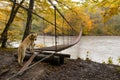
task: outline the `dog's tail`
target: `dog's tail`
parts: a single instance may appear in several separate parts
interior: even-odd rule
[[[18,49],[18,64],[22,65],[22,57],[23,53],[24,49],[23,51],[21,45]]]

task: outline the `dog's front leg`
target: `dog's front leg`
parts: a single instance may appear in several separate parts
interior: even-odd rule
[[[34,53],[34,49],[35,43],[31,44],[31,52]]]

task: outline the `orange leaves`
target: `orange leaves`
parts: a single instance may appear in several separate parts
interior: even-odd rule
[[[78,34],[80,30],[80,26],[81,24],[88,29],[88,32],[91,28],[92,30],[92,24],[93,24],[89,17],[89,15],[85,14],[84,9],[85,8],[81,8],[80,5],[78,6],[79,5],[72,2],[72,4],[70,0],[70,2],[68,1],[66,5],[65,2],[66,1],[60,1],[62,0],[58,1],[58,5],[57,5],[59,9],[65,17],[71,26],[73,27],[71,28],[65,21],[65,20],[62,19],[58,13],[57,14],[57,27],[58,25],[57,29],[57,33],[61,35],[61,34],[65,33],[63,34],[68,34],[70,31],[71,35],[73,35],[71,29],[72,31],[72,28],[76,31],[73,31]],[[54,27],[50,25],[48,25],[44,30],[45,33],[54,33]],[[53,22],[54,24],[54,19],[53,17],[54,13],[51,14],[51,13],[46,16],[51,16],[46,18],[50,20],[49,21]],[[59,7],[59,5],[65,6],[63,7]]]
[[[88,15],[85,13],[83,8],[77,7],[75,9],[74,7],[74,12],[70,12],[66,13],[67,19],[71,24],[73,27],[74,25],[74,30],[75,28],[78,33],[80,29],[79,30],[80,26],[80,25],[86,29],[85,32],[86,30],[89,34],[89,31],[92,29],[93,25],[92,27],[93,23],[91,19],[90,19],[89,15]],[[84,33],[84,32],[83,31],[83,33]]]

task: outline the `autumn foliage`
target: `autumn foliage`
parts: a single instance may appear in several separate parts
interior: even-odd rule
[[[52,1],[54,2],[56,6],[69,23],[69,24],[62,18],[58,12],[56,14],[57,33],[57,35],[75,35],[79,33],[80,29],[80,27],[83,27],[83,34],[86,35],[120,35],[120,30],[119,26],[120,26],[119,20],[120,22],[120,18],[119,11],[120,13],[120,8],[119,3],[120,5],[120,0],[87,0],[78,2],[74,2],[71,0],[56,0]],[[30,31],[33,32],[37,32],[42,35],[44,34],[49,35],[54,35],[55,33],[55,26],[53,25],[55,21],[54,14],[54,9],[50,3],[46,0],[35,0],[33,12],[34,12],[44,18],[44,19],[41,18],[33,14],[32,22],[31,26],[32,26]],[[8,32],[8,40],[13,41],[19,39],[23,38],[21,37],[24,33],[27,15],[27,11],[25,9],[21,8],[20,8],[17,13],[14,20],[11,25]],[[12,9],[13,3],[11,0],[0,0],[0,34],[1,34],[5,27],[10,17],[10,13]],[[30,7],[29,6],[29,2],[26,0],[25,1],[22,5],[23,6],[26,8]],[[44,21],[45,18],[47,20],[53,24],[51,24],[47,23],[49,22]],[[19,0],[16,0],[17,3],[19,3]],[[15,33],[17,34],[14,34]]]

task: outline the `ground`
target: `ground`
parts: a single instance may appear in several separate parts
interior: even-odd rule
[[[104,64],[102,64],[90,61],[87,61],[79,59],[75,60],[69,59],[65,59],[65,63],[62,65],[51,65],[48,63],[43,62],[36,65],[30,69],[26,71],[23,75],[20,75],[16,77],[11,79],[12,80],[120,80],[120,66]],[[0,80],[5,80],[12,76],[14,74],[18,72],[21,68],[22,67],[18,65],[17,60],[14,56],[14,55],[17,51],[17,49],[0,49]],[[34,61],[33,63],[35,63]]]

